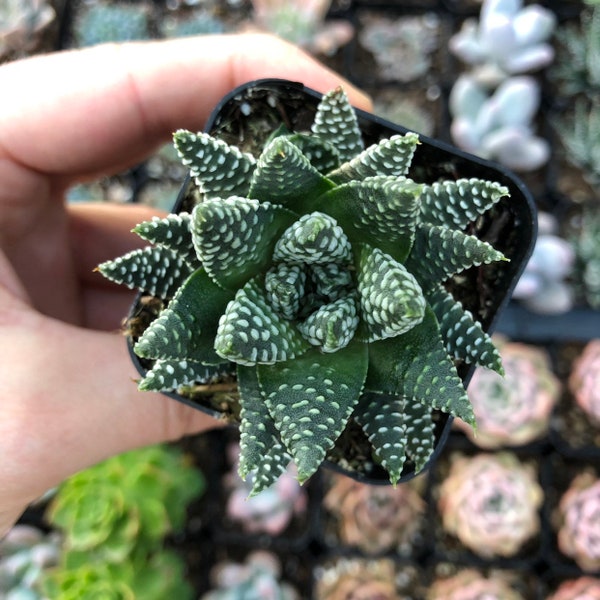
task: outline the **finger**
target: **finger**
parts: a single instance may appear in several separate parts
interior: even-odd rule
[[[0,69],[0,89],[11,89],[11,94],[3,95],[0,113],[0,145],[10,157],[35,170],[53,174],[79,174],[89,176],[105,170],[136,162],[178,128],[201,129],[209,113],[223,95],[239,84],[261,77],[282,77],[300,81],[320,91],[327,91],[343,82],[353,102],[361,108],[370,108],[368,99],[333,72],[321,65],[297,48],[271,36],[259,34],[186,38],[164,42],[116,44],[34,58],[6,65]]]

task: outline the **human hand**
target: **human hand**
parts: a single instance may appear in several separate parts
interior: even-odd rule
[[[343,83],[354,105],[369,110],[369,99],[290,44],[265,35],[192,37],[168,42],[114,44],[32,58],[0,66],[0,362],[0,538],[8,530],[28,503],[73,473],[117,453],[147,444],[174,439],[215,426],[218,422],[200,412],[163,396],[138,392],[132,380],[137,377],[122,335],[117,332],[133,296],[92,271],[97,264],[133,249],[137,237],[130,234],[131,227],[158,212],[143,206],[65,205],[64,192],[74,183],[121,171],[143,159],[180,127],[199,131],[213,106],[232,88],[248,80],[269,76],[298,80],[323,92]]]

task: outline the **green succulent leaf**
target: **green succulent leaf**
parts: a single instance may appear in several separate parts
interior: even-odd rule
[[[186,359],[158,359],[137,386],[142,391],[152,391],[163,392],[180,389],[182,387],[206,382],[215,376],[227,370],[227,364],[215,365],[207,365],[200,362]]]
[[[332,302],[346,296],[354,291],[354,285],[352,272],[347,265],[342,265],[335,263],[322,264],[324,265],[316,264],[312,265],[309,272],[309,276],[310,282],[318,296],[330,302]]]
[[[197,269],[181,287],[170,303],[145,331],[133,348],[135,352],[140,357],[152,359],[185,359],[208,364],[220,364],[224,361],[214,352],[213,341],[217,332],[218,321],[228,303],[233,297],[233,293],[215,285],[203,269]]]
[[[237,290],[256,275],[263,272],[270,266],[275,244],[282,232],[290,226],[296,218],[293,213],[273,204],[234,196],[226,199],[214,199],[199,203],[192,212],[192,239],[198,257],[207,273],[216,284],[225,289]]]
[[[251,182],[248,197],[259,199],[263,202],[271,202],[282,206],[297,213],[303,213],[303,200],[320,195],[332,188],[334,184],[322,175],[296,145],[286,136],[274,138],[261,154]]]
[[[270,414],[258,382],[258,376],[256,367],[247,367],[239,365],[237,369],[241,411],[240,416],[240,454],[238,471],[241,478],[245,480],[248,475],[252,474],[253,478],[252,496],[271,486],[286,469],[291,459],[281,441],[280,435]]]
[[[435,408],[460,418],[473,425],[474,421],[473,411],[462,382],[457,373],[452,361],[448,356],[442,340],[437,321],[432,310],[427,307],[423,321],[404,334],[369,344],[369,370],[365,388],[369,391],[414,398],[429,408]]]
[[[360,249],[357,270],[357,288],[360,300],[361,314],[366,331],[367,341],[372,342],[401,334],[414,327],[423,320],[425,309],[425,300],[421,289],[417,281],[405,267],[377,248],[364,245]]]
[[[442,181],[423,188],[420,221],[432,225],[445,226],[458,229],[463,229],[495,204],[503,197],[508,195],[508,188],[497,183],[474,178],[452,181]]]
[[[382,176],[397,177],[406,175],[409,169],[417,146],[419,142],[419,136],[415,133],[409,132],[403,135],[394,135],[388,139],[372,145],[356,156],[336,169],[327,174],[327,178],[338,184],[354,181],[360,181],[373,176]]]
[[[422,223],[417,229],[412,251],[406,262],[406,266],[415,276],[424,289],[428,290],[445,281],[451,276],[461,272],[468,268],[501,260],[506,260],[502,253],[496,250],[489,244],[480,240],[474,236],[467,235],[459,231],[450,229],[440,226],[432,226]]]
[[[124,285],[132,289],[136,288],[146,292],[151,295],[164,299],[172,297],[178,289],[192,272],[194,268],[180,255],[167,247],[157,246],[135,250],[115,259],[100,264],[97,269],[104,277],[116,283]]]
[[[191,218],[189,213],[183,212],[178,214],[169,214],[166,218],[153,217],[150,221],[146,221],[137,225],[132,231],[151,244],[162,246],[171,249],[179,255],[186,261],[197,269],[200,265],[198,262],[196,254],[192,244],[192,239],[190,229],[190,224]]]
[[[288,136],[288,140],[300,149],[302,153],[309,161],[312,166],[321,174],[326,174],[339,166],[340,162],[339,153],[333,145],[323,140],[307,134],[297,133]]]
[[[502,365],[501,357],[490,336],[483,331],[480,323],[475,320],[471,312],[464,309],[460,302],[456,301],[443,287],[439,286],[427,293],[427,298],[437,318],[448,353],[456,358],[491,369],[502,375],[504,371]]]
[[[292,322],[282,317],[269,303],[260,278],[254,278],[237,292],[234,299],[228,304],[220,321],[214,343],[214,348],[219,356],[242,365],[270,364],[292,360],[307,350],[309,346]]]
[[[195,178],[200,190],[204,193],[206,198],[223,197],[234,195],[243,196],[247,194],[252,174],[256,165],[256,160],[251,154],[242,152],[236,147],[228,144],[205,133],[195,133],[185,130],[179,130],[173,135],[175,148],[180,156],[183,164],[190,169],[191,175]]]
[[[341,162],[349,161],[360,153],[364,148],[362,137],[355,112],[342,88],[338,88],[324,95],[318,107],[311,130],[313,134],[335,147],[340,155]]]
[[[259,383],[270,412],[280,433],[283,442],[298,468],[298,479],[302,483],[316,471],[343,430],[359,398],[366,376],[368,363],[367,348],[365,344],[354,341],[334,354],[324,354],[316,349],[310,350],[297,359],[269,367],[259,365],[258,370]]]
[[[292,320],[298,315],[305,292],[307,277],[305,269],[299,265],[282,263],[278,263],[271,268],[266,274],[265,279],[265,289],[267,293],[267,298],[273,309],[287,319]]]
[[[322,211],[334,217],[339,223],[349,237],[351,243],[366,243],[379,248],[400,262],[405,260],[412,246],[420,203],[420,195],[423,186],[403,177],[370,177],[362,181],[355,181],[340,185],[317,200]]]

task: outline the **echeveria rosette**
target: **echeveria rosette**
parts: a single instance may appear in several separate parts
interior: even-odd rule
[[[485,576],[474,568],[461,569],[454,575],[447,577],[435,579],[428,590],[427,600],[524,600],[523,596],[512,587],[510,576],[501,571]]]
[[[199,201],[191,211],[140,225],[134,230],[154,245],[98,267],[106,277],[161,297],[168,305],[135,343],[134,353],[154,363],[139,385],[142,390],[170,391],[205,380],[228,365],[235,365],[240,395],[241,443],[240,474],[254,473],[255,493],[272,484],[292,457],[302,482],[315,472],[352,418],[363,428],[373,447],[375,458],[388,472],[392,483],[398,482],[408,456],[419,471],[426,463],[434,448],[433,408],[474,423],[473,413],[453,360],[457,359],[501,371],[500,358],[492,342],[475,319],[443,286],[453,275],[471,267],[505,259],[492,246],[463,231],[508,192],[503,185],[478,179],[417,183],[407,175],[419,141],[417,134],[396,135],[364,150],[357,118],[341,88],[323,96],[309,134],[276,130],[257,158],[206,134],[176,131],[174,143],[198,186]]]

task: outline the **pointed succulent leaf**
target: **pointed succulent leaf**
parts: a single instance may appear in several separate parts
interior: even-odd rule
[[[335,170],[328,173],[326,177],[339,184],[351,181],[360,181],[373,176],[385,176],[396,177],[406,175],[410,166],[417,146],[419,142],[419,136],[415,133],[409,132],[403,135],[395,135],[369,147],[358,155]]]
[[[334,217],[339,223],[349,237],[351,243],[363,242],[379,248],[400,262],[404,261],[410,250],[416,229],[422,186],[405,177],[371,177],[361,181],[356,181],[340,185],[317,200],[322,211]]]
[[[231,197],[226,199],[214,199],[199,203],[192,212],[192,238],[197,255],[206,271],[216,284],[224,288],[234,290],[242,286],[253,277],[267,269],[270,265],[275,243],[283,231],[293,223],[296,217],[293,213],[271,203],[237,197]]]
[[[186,212],[182,212],[178,214],[169,214],[166,218],[154,217],[150,220],[138,224],[132,231],[137,234],[143,239],[155,245],[163,246],[172,250],[178,254],[196,268],[200,266],[192,243],[192,239],[190,229],[190,214]]]
[[[258,370],[259,383],[270,412],[280,433],[283,442],[298,468],[298,479],[302,483],[316,471],[343,430],[360,396],[366,375],[368,362],[366,345],[354,341],[334,354],[324,354],[313,348],[297,359],[269,367],[259,365]]]
[[[351,246],[343,230],[331,216],[317,211],[303,216],[291,225],[281,236],[277,242],[273,254],[273,260],[287,262],[293,264],[312,264],[347,263],[351,258]]]
[[[435,408],[460,418],[473,425],[475,421],[471,404],[466,394],[465,389],[453,363],[446,352],[435,316],[432,310],[427,308],[423,321],[404,334],[369,344],[369,370],[366,386],[366,390],[395,395],[403,395],[414,398],[429,408]]]
[[[136,288],[154,296],[165,299],[172,297],[194,269],[181,255],[166,247],[156,246],[135,250],[113,260],[102,263],[96,268],[102,275],[112,281],[126,286],[132,289]]]
[[[423,223],[417,229],[412,251],[406,262],[406,266],[415,276],[424,289],[428,290],[452,276],[468,268],[501,260],[506,260],[502,253],[496,250],[489,244],[480,240],[474,236],[467,235],[459,231],[450,229],[440,226],[431,226]]]
[[[236,147],[228,144],[205,133],[195,133],[185,130],[178,130],[174,135],[174,145],[184,165],[189,168],[201,191],[205,194],[206,198],[223,197],[234,195],[245,195],[248,191],[252,174],[256,165],[256,160],[251,154],[242,152]]]
[[[262,153],[252,178],[248,197],[258,199],[262,202],[270,202],[280,205],[299,214],[304,212],[303,205],[306,198],[317,197],[332,188],[334,184],[319,173],[302,151],[285,136],[281,136],[272,140]]]
[[[238,365],[238,383],[240,395],[240,453],[238,473],[243,480],[251,473],[253,478],[253,486],[250,496],[255,495],[273,484],[286,469],[291,459],[282,443],[259,386],[256,367],[247,367]]]
[[[181,387],[188,386],[198,383],[205,383],[213,377],[223,372],[227,372],[227,365],[206,365],[196,361],[181,359],[158,359],[146,374],[144,378],[139,382],[138,387],[141,391],[155,391],[160,392],[176,390]]]
[[[482,328],[480,323],[475,320],[471,312],[463,308],[461,304],[457,301],[442,286],[438,286],[427,293],[427,299],[437,318],[442,336],[447,350],[450,355],[470,363],[486,367],[503,375],[503,369],[500,355],[491,338]]]
[[[406,416],[407,451],[408,456],[412,459],[415,464],[415,472],[421,471],[429,460],[435,448],[435,425],[433,421],[431,408],[426,404],[418,401],[413,397],[404,406]]]
[[[312,133],[334,146],[337,150],[343,163],[360,154],[364,147],[363,141],[356,114],[342,88],[340,87],[324,95],[318,107],[312,127]]]
[[[287,319],[293,319],[299,314],[301,301],[304,296],[307,277],[306,272],[302,266],[283,263],[279,263],[271,268],[265,275],[265,289],[267,293],[267,298],[273,309]]]
[[[214,352],[213,343],[217,330],[219,319],[233,295],[231,291],[224,290],[215,285],[203,269],[197,269],[179,289],[170,303],[145,331],[133,348],[139,357],[154,359],[186,359],[209,364],[219,364],[225,362]]]
[[[503,197],[509,195],[508,188],[497,183],[475,178],[437,182],[423,188],[420,221],[434,225],[446,226],[458,229],[463,229],[471,222],[490,208]]]
[[[350,295],[328,304],[323,305],[298,325],[299,330],[311,345],[318,346],[325,353],[336,352],[349,344],[353,337],[359,322],[357,306],[354,297]]]
[[[271,364],[290,360],[296,358],[308,349],[309,345],[298,331],[295,325],[278,314],[269,303],[259,278],[254,278],[237,292],[234,299],[228,304],[220,320],[214,344],[214,348],[219,356],[242,365]]]
[[[288,140],[300,149],[302,153],[309,161],[312,166],[321,174],[326,174],[339,166],[340,162],[339,155],[335,147],[326,141],[307,134],[297,133],[288,136]]]
[[[371,342],[402,334],[422,321],[425,310],[425,300],[419,284],[403,265],[377,248],[364,245],[360,247],[357,270],[357,288],[359,295],[362,319],[367,332],[367,340]]]

